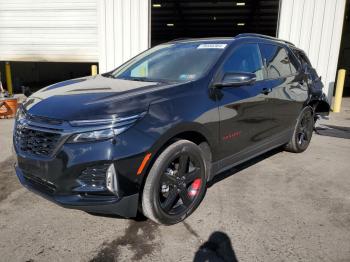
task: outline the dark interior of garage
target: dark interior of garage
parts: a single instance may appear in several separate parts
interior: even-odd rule
[[[51,84],[69,79],[76,78],[89,75],[91,74],[91,65],[94,63],[78,63],[56,62],[10,62],[12,75],[13,88],[14,93],[22,93],[22,86],[29,87],[33,91],[39,90],[41,88]],[[0,61],[0,65],[1,79],[4,87],[7,87],[6,79],[5,74],[5,62]]]
[[[228,37],[247,32],[254,33],[259,33],[274,36],[276,36],[279,6],[279,0],[259,0],[255,1],[251,0],[234,1],[226,0],[201,1],[197,0],[152,0],[151,11],[151,44],[152,46],[175,39],[181,38],[202,37]]]

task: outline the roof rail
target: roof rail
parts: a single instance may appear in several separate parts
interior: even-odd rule
[[[243,34],[239,34],[235,37],[237,38],[246,37],[256,37],[272,40],[276,41],[283,42],[290,45],[295,46],[294,44],[288,41],[274,37],[266,35],[253,33],[241,33]]]
[[[172,39],[167,42],[169,42],[178,41],[191,39],[192,38],[184,37],[180,37],[178,38]]]

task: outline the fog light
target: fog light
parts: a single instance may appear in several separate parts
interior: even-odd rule
[[[102,192],[107,190],[106,187],[106,173],[109,167],[109,164],[105,164],[101,165],[88,167],[82,171],[80,176],[79,176],[77,181],[81,185],[73,190],[79,192]]]
[[[118,191],[118,184],[116,172],[114,166],[114,164],[111,164],[108,169],[106,173],[106,185],[108,190],[114,194],[117,195]]]

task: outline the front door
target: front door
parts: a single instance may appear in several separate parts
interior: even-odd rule
[[[272,121],[267,104],[267,92],[268,88],[263,80],[264,76],[263,71],[264,69],[258,44],[252,43],[247,43],[237,46],[223,63],[219,74],[220,78],[226,73],[242,72],[253,73],[257,76],[255,84],[235,87],[224,87],[217,90],[218,96],[220,119],[220,129],[221,159],[225,159],[222,163],[223,166],[229,165],[238,160],[237,156],[246,155],[263,145],[272,135],[271,131],[275,123]]]

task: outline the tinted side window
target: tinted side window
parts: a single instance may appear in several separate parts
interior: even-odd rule
[[[306,55],[298,51],[294,50],[293,51],[293,52],[299,60],[300,63],[302,64],[306,64],[310,66],[311,68],[312,66],[309,60],[306,56]]]
[[[264,63],[266,67],[267,74],[267,78],[270,79],[278,78],[288,76],[292,74],[288,55],[285,49],[282,47],[276,45],[268,44],[259,44],[260,46],[262,56]]]
[[[298,64],[296,60],[289,51],[288,53],[288,57],[291,70],[292,74],[295,74],[298,70]]]
[[[242,72],[255,73],[257,81],[263,79],[263,67],[259,48],[257,44],[243,44],[235,49],[228,59],[224,62],[223,71],[226,72]]]

